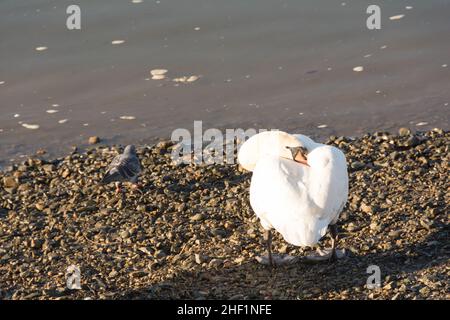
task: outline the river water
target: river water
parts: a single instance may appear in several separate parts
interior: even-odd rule
[[[171,132],[179,127],[193,130],[194,120],[203,121],[203,128],[276,128],[310,135],[320,140],[329,135],[357,135],[376,130],[396,131],[400,127],[406,126],[416,130],[427,130],[437,126],[449,130],[450,104],[450,0],[361,1],[277,0],[144,0],[140,3],[124,0],[93,1],[1,0],[0,6],[0,165],[19,161],[44,148],[49,156],[65,155],[72,145],[85,146],[89,136],[99,136],[106,144],[151,143],[158,137],[170,137]],[[81,10],[81,30],[68,30],[66,26],[66,8],[76,2]],[[372,3],[381,7],[381,30],[368,30],[366,9]],[[163,80],[152,80],[150,70],[168,69]],[[174,78],[198,76],[194,82],[174,82]],[[405,15],[400,19],[389,19],[397,15]],[[361,72],[354,71],[354,67],[363,67]]]

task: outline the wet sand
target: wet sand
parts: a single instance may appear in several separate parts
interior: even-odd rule
[[[426,130],[434,127],[449,128],[450,111],[450,23],[449,19],[450,1],[405,1],[380,4],[382,12],[382,30],[370,32],[365,25],[368,1],[341,1],[325,4],[314,1],[213,1],[209,0],[169,1],[150,1],[134,4],[130,1],[78,1],[82,11],[82,31],[66,30],[66,8],[72,1],[25,1],[7,0],[0,5],[0,166],[21,159],[41,149],[47,150],[49,156],[66,154],[71,145],[85,145],[89,136],[100,136],[104,143],[151,143],[157,137],[168,137],[175,128],[193,129],[193,120],[203,120],[203,128],[275,128],[305,133],[320,139],[332,135],[357,135],[378,130],[396,131],[398,127]],[[150,69],[163,68],[168,70],[166,80],[151,80]],[[200,79],[191,83],[176,83],[170,80],[187,75],[200,75]],[[23,123],[40,125],[38,130],[22,127]],[[405,13],[403,19],[392,21],[388,17]],[[121,120],[120,116],[134,116],[136,120]],[[363,72],[352,71],[356,66],[364,66]],[[125,40],[123,44],[111,45],[113,40]],[[38,52],[36,47],[48,47]],[[59,110],[51,114],[46,110]]]

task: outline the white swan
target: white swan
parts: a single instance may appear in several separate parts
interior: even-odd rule
[[[270,131],[257,134],[246,141],[239,150],[238,161],[243,168],[253,172],[250,189],[250,203],[266,232],[269,263],[273,265],[271,249],[271,228],[277,230],[287,242],[297,246],[314,246],[325,234],[329,226],[332,239],[331,259],[336,259],[335,245],[337,234],[335,224],[347,200],[348,194],[348,177],[346,159],[342,151],[335,147],[317,143],[308,137],[300,134],[294,135],[279,131]]]

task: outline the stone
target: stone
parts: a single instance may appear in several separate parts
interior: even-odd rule
[[[49,173],[53,172],[55,170],[55,166],[52,164],[45,164],[47,165],[43,165],[42,167],[44,171],[44,172]]]
[[[190,220],[195,222],[196,221],[200,221],[204,219],[206,217],[203,214],[199,213],[197,214],[193,215],[195,216],[190,217]]]
[[[403,127],[399,129],[399,135],[402,136],[409,136],[411,134],[411,130],[405,127]]]
[[[365,166],[365,164],[361,162],[357,161],[351,163],[351,168],[355,170],[360,170],[364,168]]]
[[[16,179],[12,177],[4,177],[3,180],[3,186],[6,188],[17,188],[19,184],[17,180],[18,179]]]
[[[373,207],[368,205],[364,203],[362,203],[360,207],[361,211],[368,214],[372,214],[373,212]]]
[[[100,138],[97,136],[91,136],[90,138],[89,136],[88,142],[91,146],[92,145],[96,144],[100,142]]]

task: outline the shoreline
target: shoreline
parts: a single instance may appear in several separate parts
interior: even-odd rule
[[[5,152],[14,159],[0,159],[0,172],[4,172],[12,167],[24,163],[30,158],[36,158],[46,162],[59,161],[75,150],[79,153],[84,153],[88,151],[99,147],[104,148],[121,148],[128,144],[133,144],[147,147],[151,147],[162,141],[170,141],[169,136],[159,135],[154,135],[138,139],[119,137],[115,135],[111,136],[95,135],[91,136],[87,134],[68,143],[64,143],[64,147],[55,147],[54,145],[42,146],[39,145],[33,149],[26,147],[30,152],[26,154],[16,151],[10,151],[9,149],[18,147],[8,145]],[[290,123],[283,127],[275,129],[266,129],[269,130],[280,130],[288,132],[301,132],[319,142],[325,143],[330,136],[338,136],[335,129],[327,127],[323,128],[316,128],[310,125],[304,129],[300,129]],[[429,124],[424,128],[430,128],[428,131],[419,126],[405,127],[398,125],[392,125],[388,128],[372,131],[374,133],[385,133],[389,135],[395,135],[401,129],[406,128],[414,134],[420,134],[432,130]],[[370,134],[370,131],[360,130],[359,134],[351,135],[346,135],[347,138],[358,139],[366,134]],[[99,142],[92,144],[88,143],[90,137],[98,137]],[[193,138],[194,132],[193,127],[188,126],[185,128],[178,128],[188,130]],[[224,136],[227,126],[220,126],[216,128],[221,131]],[[246,123],[247,127],[243,125],[237,128],[251,128],[250,123]],[[263,129],[257,126],[257,131]],[[449,129],[440,129],[444,131]]]
[[[354,138],[332,136],[327,143],[340,147],[346,154],[349,166],[350,191],[349,200],[338,222],[340,236],[338,247],[347,249],[347,257],[334,263],[298,264],[276,268],[272,274],[254,258],[264,251],[260,226],[249,204],[248,191],[251,174],[240,170],[238,165],[172,165],[170,161],[170,143],[159,143],[154,146],[136,147],[144,169],[140,178],[143,188],[143,194],[126,189],[125,198],[115,195],[113,187],[98,184],[107,165],[117,151],[116,147],[95,145],[85,153],[73,153],[52,161],[33,159],[12,167],[8,172],[0,173],[0,299],[185,299],[441,299],[448,299],[449,285],[446,278],[449,257],[447,216],[450,200],[445,192],[450,186],[448,178],[450,132],[438,129],[413,134],[404,129],[397,136],[381,132]],[[277,233],[274,237],[274,252],[302,256],[314,249],[290,246]],[[66,289],[66,270],[72,264],[81,268],[81,290]],[[381,268],[381,288],[371,290],[366,287],[367,269],[372,264]],[[320,247],[330,246],[326,236],[320,243]]]

